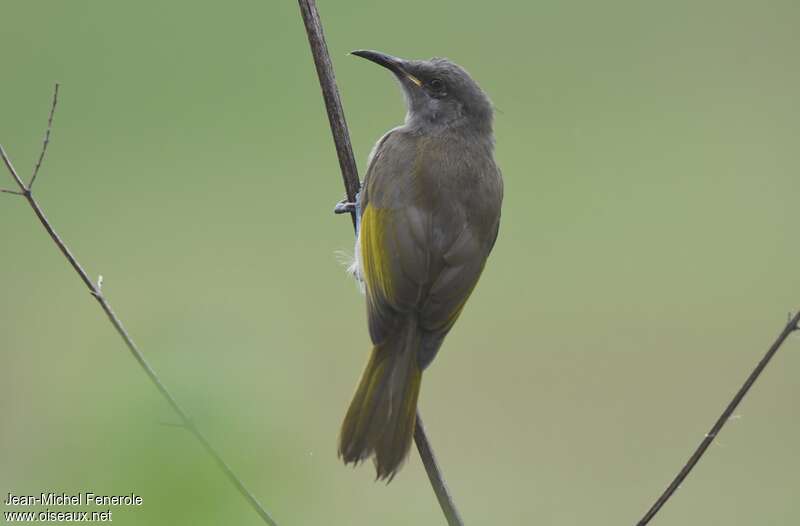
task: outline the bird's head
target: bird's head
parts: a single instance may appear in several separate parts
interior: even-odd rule
[[[493,113],[492,104],[488,97],[470,75],[462,68],[446,58],[433,58],[429,60],[407,60],[370,50],[356,50],[352,54],[369,60],[390,70],[398,80],[405,94],[408,112],[406,120],[409,124],[426,128],[440,129],[462,127],[475,132],[491,134]]]

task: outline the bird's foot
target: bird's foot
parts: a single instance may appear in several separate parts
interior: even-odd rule
[[[357,206],[355,202],[348,202],[346,198],[336,204],[334,208],[334,214],[341,214],[352,213],[356,211]]]

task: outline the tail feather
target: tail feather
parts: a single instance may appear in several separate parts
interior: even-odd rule
[[[400,331],[372,349],[371,355],[343,423],[340,437],[339,452],[345,463],[357,463],[373,455],[378,479],[392,479],[401,466],[411,446],[416,420],[416,409],[421,380],[421,371],[417,358],[420,339],[416,323],[409,320]]]

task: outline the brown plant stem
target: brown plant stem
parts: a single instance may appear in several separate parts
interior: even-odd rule
[[[733,398],[705,436],[687,462],[669,485],[637,524],[637,526],[645,526],[654,517],[675,492],[702,457],[742,400],[784,342],[792,332],[800,330],[800,309],[796,314],[790,318],[786,325]]]
[[[90,278],[67,245],[57,233],[33,194],[32,187],[41,166],[50,138],[50,133],[57,100],[59,85],[56,84],[43,146],[30,183],[26,186],[2,146],[0,144],[0,157],[19,188],[19,191],[4,190],[4,192],[19,195],[24,197],[50,237],[86,286],[100,306],[136,361],[181,420],[181,426],[191,432],[217,464],[237,490],[248,502],[265,523],[271,526],[278,526],[271,516],[211,444],[206,437],[195,425],[188,414],[180,405],[145,358],[102,293],[102,277],[95,284]]]

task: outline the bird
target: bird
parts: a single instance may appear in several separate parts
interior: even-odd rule
[[[356,212],[357,234],[352,272],[365,294],[369,334],[373,347],[340,430],[338,454],[345,464],[357,464],[372,456],[378,480],[391,481],[407,457],[415,430],[417,405],[423,371],[430,365],[478,281],[498,235],[503,195],[503,178],[494,157],[493,106],[489,98],[465,69],[446,58],[413,61],[370,50],[357,50],[350,53],[388,69],[398,81],[405,98],[407,111],[404,123],[385,133],[376,143],[368,159],[367,173],[354,202],[340,202],[336,213]]]

